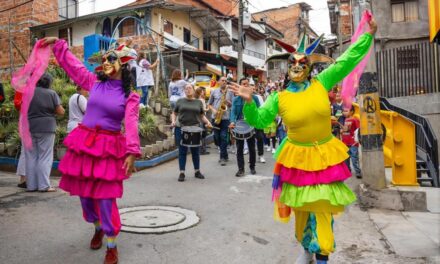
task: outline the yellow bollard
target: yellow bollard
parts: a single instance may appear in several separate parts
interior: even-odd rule
[[[386,130],[386,135],[383,147],[385,167],[392,167],[392,179],[391,183],[395,185],[415,186],[419,185],[417,181],[416,160],[415,128],[415,126],[412,122],[395,112],[391,111],[381,110],[381,121]],[[359,108],[358,104],[353,104],[355,107],[355,116],[359,117]]]
[[[419,185],[417,181],[416,160],[415,128],[415,126],[412,122],[400,115],[399,115],[393,119],[393,142],[392,159],[393,163],[392,170],[392,184],[396,185],[417,186]]]

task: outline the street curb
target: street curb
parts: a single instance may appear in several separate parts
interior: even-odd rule
[[[153,167],[165,162],[169,161],[178,157],[178,149],[175,149],[148,160],[139,160],[135,161],[135,167],[141,169]],[[10,165],[17,166],[18,162],[18,159],[13,158],[9,157],[0,156],[0,166],[3,165]],[[211,136],[206,137],[207,144],[209,144],[213,142],[213,135],[209,135]],[[53,170],[54,169],[58,169],[59,163],[59,161],[54,161],[52,165]]]

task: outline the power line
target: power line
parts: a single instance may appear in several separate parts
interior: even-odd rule
[[[24,5],[28,3],[33,2],[33,0],[29,0],[29,1],[19,4],[10,8],[4,9],[5,10],[0,10],[0,13],[8,11]]]

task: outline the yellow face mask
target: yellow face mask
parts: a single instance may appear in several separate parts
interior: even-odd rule
[[[308,79],[310,71],[311,71],[311,65],[308,56],[304,54],[300,53],[293,53],[295,54],[291,54],[288,60],[288,75],[290,80],[294,82],[303,82]]]

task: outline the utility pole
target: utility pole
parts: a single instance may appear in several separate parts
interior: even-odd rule
[[[238,39],[237,50],[238,54],[237,63],[237,81],[241,79],[243,76],[243,45],[242,47],[243,39],[243,15],[244,9],[243,0],[239,0],[239,14],[238,33]]]
[[[339,56],[341,55],[343,51],[342,42],[342,30],[341,23],[342,25],[341,12],[341,5],[340,0],[338,0],[337,3],[337,12],[336,12],[338,23],[337,21],[338,33],[338,38],[339,46],[338,52],[339,50]]]
[[[375,62],[374,45],[371,55],[365,71],[360,78],[359,88],[360,124],[360,135],[362,147],[362,180],[365,184],[373,189],[378,190],[382,189],[386,187],[383,149],[382,132],[380,114],[380,106],[379,95],[377,87],[377,71]],[[360,14],[367,9],[371,10],[371,4],[367,1],[356,0]],[[362,17],[359,14],[359,19]],[[358,20],[356,24],[360,23]]]

